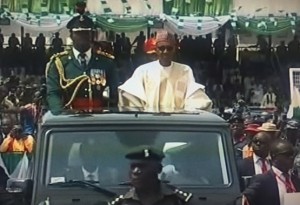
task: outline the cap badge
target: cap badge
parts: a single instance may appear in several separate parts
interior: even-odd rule
[[[80,19],[78,20],[83,21],[84,21],[83,15],[80,15]]]
[[[150,150],[146,149],[144,150],[144,154],[146,158],[150,156],[149,151]]]

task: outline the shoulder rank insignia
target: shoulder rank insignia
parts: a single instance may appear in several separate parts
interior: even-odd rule
[[[116,58],[112,55],[106,52],[102,51],[97,51],[97,54],[102,55],[106,57],[111,59],[115,59]]]
[[[186,192],[184,192],[178,189],[175,189],[174,191],[179,198],[185,202],[188,202],[192,197],[193,196],[192,193]]]
[[[121,200],[125,197],[122,195],[119,196],[112,201],[107,204],[110,205],[115,205],[119,203],[121,201],[123,201]]]
[[[54,60],[55,59],[58,57],[64,56],[69,54],[69,52],[67,51],[62,51],[64,52],[57,53],[51,56],[50,60],[49,61],[46,66],[45,73],[46,78],[48,75],[49,69],[51,64]]]
[[[52,56],[50,59],[50,61],[57,57],[59,57],[64,56],[69,54],[69,52],[68,51],[64,51],[53,55]]]

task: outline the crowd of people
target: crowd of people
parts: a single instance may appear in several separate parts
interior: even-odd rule
[[[81,13],[67,24],[73,44],[72,50],[64,51],[58,32],[53,40],[50,54],[56,54],[52,57],[47,57],[44,37],[41,33],[34,46],[29,33],[24,36],[22,47],[14,34],[10,37],[7,48],[3,49],[3,40],[1,40],[1,56],[1,69],[3,77],[0,89],[1,112],[0,147],[0,152],[5,153],[13,152],[30,153],[34,152],[37,128],[40,118],[45,111],[49,110],[54,114],[61,114],[66,109],[75,110],[81,112],[90,112],[108,106],[120,106],[127,109],[131,108],[143,111],[165,111],[201,109],[211,111],[213,107],[220,110],[219,115],[230,122],[231,132],[243,196],[243,200],[253,204],[262,204],[263,199],[258,199],[262,185],[247,184],[245,178],[259,174],[278,172],[288,174],[284,180],[299,175],[299,157],[295,157],[294,147],[298,148],[300,141],[300,124],[295,120],[286,120],[284,116],[283,90],[275,79],[273,75],[266,78],[270,71],[253,73],[244,71],[258,65],[243,61],[239,63],[236,59],[237,44],[234,34],[230,37],[225,48],[225,37],[220,34],[213,43],[211,35],[196,38],[184,36],[182,40],[164,30],[151,35],[147,40],[143,32],[131,43],[125,33],[117,34],[113,47],[114,57],[103,50],[95,49],[91,46],[93,21]],[[289,56],[296,62],[299,56],[300,44],[296,36],[287,49],[283,49],[284,44],[277,48],[277,54],[280,59],[285,59],[290,51],[294,54]],[[258,53],[266,57],[270,56],[271,50],[264,38],[260,36],[256,45],[259,49]],[[253,115],[244,104],[265,108],[269,112]],[[225,107],[234,107],[232,114],[225,112]],[[292,192],[300,191],[298,185],[294,183]],[[19,68],[24,67],[25,73],[21,78]],[[154,158],[162,159],[162,155],[153,155]],[[158,174],[160,168],[156,167],[153,171]],[[284,160],[293,161],[293,163],[283,163]],[[264,66],[269,67],[269,63],[263,62]],[[133,55],[131,50],[137,44]],[[19,56],[23,61],[16,60]],[[47,58],[50,62],[46,67]],[[253,180],[263,180],[258,177]],[[293,173],[286,173],[291,169]],[[289,192],[287,187],[284,192]],[[280,201],[283,196],[279,195]]]

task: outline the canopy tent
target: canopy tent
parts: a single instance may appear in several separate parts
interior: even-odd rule
[[[164,19],[166,19],[165,25],[166,29],[170,30],[174,33],[176,33],[179,35],[189,34],[194,36],[203,35],[209,34],[217,30],[230,20],[230,16],[208,17],[184,17],[184,16],[176,18],[171,16],[165,15]]]
[[[223,1],[216,0],[212,2],[192,0],[191,1],[183,0],[116,0],[112,1],[104,0],[87,0],[87,10],[97,26],[105,30],[109,30],[119,32],[132,32],[141,30],[153,25],[157,21],[164,20],[165,27],[172,32],[180,34],[197,35],[203,35],[215,31],[223,25],[229,20],[229,16],[220,18],[203,17],[199,18],[201,14],[200,9],[204,7],[204,13],[208,14],[221,13],[228,13],[232,0],[221,0]],[[5,8],[4,15],[10,15],[11,19],[21,25],[29,29],[43,32],[44,31],[59,30],[65,27],[66,23],[74,16],[73,10],[76,0],[56,0],[52,1],[32,0],[15,1],[1,0],[2,8]],[[182,26],[177,26],[182,23],[176,20],[173,15],[186,14],[190,12],[198,16],[197,18],[189,17],[182,17],[187,23]],[[168,12],[171,15],[161,15]]]
[[[189,35],[202,35],[216,31],[230,19],[234,27],[237,25],[242,29],[258,34],[264,34],[268,35],[278,33],[289,30],[295,31],[298,18],[295,10],[300,7],[300,0],[289,0],[288,4],[283,0],[254,0],[250,1],[240,0],[87,0],[87,9],[97,26],[104,30],[111,30],[117,32],[133,32],[141,30],[153,25],[157,21],[164,20],[165,28],[175,33]],[[0,0],[0,3],[6,12],[0,11],[0,17],[10,16],[12,20],[25,27],[38,31],[48,31],[59,30],[65,27],[66,23],[74,16],[74,5],[79,0]]]
[[[300,14],[300,1],[298,0],[253,0],[249,1],[245,0],[234,0],[233,3],[233,8],[241,8],[237,10],[237,15],[246,17],[249,16],[251,17],[256,16],[260,16],[268,17],[270,13],[271,14],[275,16],[286,16],[287,13],[296,13]]]
[[[288,2],[285,0],[253,0],[249,1],[239,0],[234,0],[233,7],[236,9],[233,14],[237,16],[237,24],[241,29],[257,34],[270,35],[282,33],[291,30],[294,34],[297,28],[297,24],[299,21],[298,17],[300,13],[300,0],[289,0]]]

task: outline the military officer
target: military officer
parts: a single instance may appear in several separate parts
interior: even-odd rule
[[[164,156],[163,152],[157,150],[152,147],[148,146],[140,146],[131,152],[126,155],[126,158],[130,160],[130,169],[129,174],[130,182],[132,187],[125,195],[121,195],[109,203],[111,205],[134,205],[149,204],[172,205],[177,205],[190,204],[192,197],[191,193],[184,192],[179,190],[175,187],[162,182],[159,180],[158,175],[162,170],[162,165],[161,163]]]
[[[63,52],[53,56],[47,66],[46,73],[47,79],[47,99],[50,111],[54,114],[59,114],[65,109],[72,109],[80,111],[90,112],[107,106],[107,102],[113,103],[117,103],[117,84],[115,66],[112,56],[103,52],[94,53],[92,50],[92,44],[94,23],[89,17],[81,13],[80,15],[73,18],[67,25],[67,27],[70,31],[70,36],[73,42],[72,50]],[[104,98],[109,96],[109,100]]]

